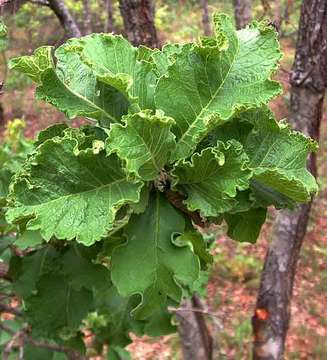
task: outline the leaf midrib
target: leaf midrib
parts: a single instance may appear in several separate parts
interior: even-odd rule
[[[182,141],[183,141],[184,137],[188,134],[191,128],[195,127],[196,122],[200,119],[202,115],[209,107],[218,94],[221,90],[227,79],[236,61],[237,55],[239,54],[239,50],[240,46],[239,40],[237,37],[238,42],[237,49],[230,67],[229,68],[224,79],[209,101],[206,105],[207,106],[203,107],[199,114],[197,116],[187,130],[186,130],[178,141],[178,143]],[[211,91],[210,87],[209,85],[210,93]]]

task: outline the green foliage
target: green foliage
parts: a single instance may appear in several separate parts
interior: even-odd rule
[[[8,45],[7,32],[7,28],[0,18],[0,52],[4,51],[6,50]]]
[[[208,243],[193,224],[220,224],[224,219],[229,226],[228,235],[238,241],[255,242],[263,225],[267,206],[291,207],[298,203],[308,201],[317,190],[315,180],[306,169],[306,156],[317,147],[312,140],[291,130],[285,122],[277,123],[267,106],[268,102],[280,93],[280,85],[270,78],[277,68],[280,53],[275,30],[264,23],[254,23],[244,30],[236,31],[227,16],[215,14],[214,19],[215,35],[195,43],[165,46],[162,50],[132,47],[123,37],[104,34],[93,34],[80,39],[71,39],[53,52],[50,47],[41,47],[32,55],[11,60],[10,66],[30,77],[37,85],[36,98],[49,102],[70,118],[81,116],[93,123],[78,129],[56,124],[41,132],[22,162],[4,158],[3,168],[13,172],[9,178],[3,173],[2,191],[7,221],[17,230],[17,248],[28,250],[23,257],[13,256],[10,262],[13,292],[23,298],[24,318],[31,327],[33,336],[45,336],[53,341],[84,351],[81,341],[81,329],[90,328],[96,336],[94,347],[100,353],[104,344],[110,344],[109,358],[128,358],[123,349],[130,341],[129,332],[154,336],[175,331],[168,306],[177,306],[183,297],[204,286],[205,272],[212,259],[208,251]]]

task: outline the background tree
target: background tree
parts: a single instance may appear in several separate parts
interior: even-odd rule
[[[58,19],[60,23],[64,29],[67,37],[81,37],[82,34],[76,22],[71,13],[65,4],[63,0],[39,0],[35,1],[33,0],[29,0],[29,2],[43,6],[49,7],[54,13]]]
[[[125,31],[128,38],[133,45],[138,46],[142,44],[154,48],[159,47],[159,43],[155,26],[154,22],[154,18],[155,12],[154,5],[151,0],[119,0],[121,14],[123,19]]]
[[[115,31],[114,12],[112,0],[104,0],[106,15],[107,13],[107,18],[105,24],[104,31],[107,32],[115,32]]]
[[[90,7],[90,1],[88,0],[83,0],[83,13],[84,17],[83,22],[84,34],[86,35],[91,33],[92,31],[92,19]]]
[[[284,210],[279,213],[274,227],[273,236],[266,258],[258,296],[255,314],[253,318],[253,326],[255,338],[254,349],[254,359],[270,359],[277,360],[282,358],[284,351],[286,337],[290,319],[290,303],[292,295],[293,284],[300,251],[307,227],[312,203],[299,206],[295,211]],[[290,79],[291,85],[291,122],[295,129],[303,132],[315,139],[319,140],[319,132],[322,115],[322,107],[327,85],[327,2],[323,0],[303,0],[295,59]],[[312,154],[309,159],[309,167],[313,175],[317,176],[316,154]]]
[[[208,4],[208,0],[200,0],[200,4],[203,12],[202,15],[202,21],[204,33],[205,36],[209,36],[211,33],[210,23],[209,14]]]
[[[251,20],[251,0],[233,0],[234,2],[234,9],[236,28],[240,29],[246,26]]]

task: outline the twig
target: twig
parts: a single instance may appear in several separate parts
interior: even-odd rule
[[[221,331],[223,328],[221,321],[220,323],[219,317],[217,314],[207,310],[197,308],[185,307],[178,308],[172,307],[168,307],[168,311],[176,313],[177,312],[191,312],[204,314],[209,316],[215,319],[215,324]]]
[[[26,327],[22,329],[16,333],[10,328],[2,323],[0,323],[0,328],[10,334],[14,336],[13,337],[10,341],[13,345],[14,344],[13,339],[17,340],[18,339],[17,335],[19,332],[19,337],[20,335],[22,341],[27,342],[37,347],[42,348],[43,348],[57,352],[60,352],[68,354],[75,358],[77,358],[81,360],[86,360],[86,357],[82,356],[81,354],[70,348],[65,346],[50,343],[43,341],[33,339],[33,338],[26,333],[27,329]],[[11,347],[13,346],[12,344]]]
[[[22,335],[24,330],[22,329],[20,329],[20,330],[14,333],[11,339],[12,340],[9,340],[4,349],[3,354],[3,360],[8,360],[11,352],[12,352],[12,350],[15,345],[15,344],[17,340],[18,342]]]
[[[50,3],[48,1],[44,0],[28,0],[28,2],[29,2],[36,5],[45,6],[49,7],[50,5]]]

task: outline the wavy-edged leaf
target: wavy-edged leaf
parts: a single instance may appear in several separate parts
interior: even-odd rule
[[[194,253],[198,256],[201,262],[201,268],[206,268],[207,265],[212,263],[213,262],[213,258],[211,254],[210,254],[208,250],[207,245],[201,233],[193,230],[189,230],[176,238],[175,240],[175,244],[179,243],[182,245],[186,243],[190,243],[192,245]]]
[[[139,60],[138,49],[134,47],[125,39],[121,36],[116,36],[109,34],[92,34],[79,40],[79,50],[81,58],[94,72],[100,81],[116,89],[126,97],[130,103],[136,103],[140,109],[154,109],[154,89],[157,81],[157,77],[153,70],[153,65],[146,61]]]
[[[238,190],[244,190],[248,188],[252,172],[247,168],[248,158],[243,149],[242,145],[233,139],[226,143],[219,142],[215,148],[208,148],[203,150],[200,154],[196,153],[192,156],[190,161],[183,161],[176,164],[172,174],[176,179],[174,183],[175,188],[187,196],[185,203],[190,211],[194,211],[199,210],[202,215],[206,217],[214,217],[224,212],[231,210],[236,204],[235,198]]]
[[[128,182],[115,154],[106,157],[105,151],[95,154],[90,150],[79,152],[77,148],[78,142],[75,138],[64,137],[49,140],[39,146],[37,153],[27,163],[24,169],[14,182],[12,195],[16,201],[15,207],[9,210],[7,214],[8,219],[13,222],[18,221],[22,218],[31,218],[26,225],[28,230],[40,230],[41,234],[46,241],[50,240],[52,236],[62,239],[70,240],[74,238],[85,245],[90,245],[104,237],[114,226],[115,218],[119,209],[128,204],[139,202],[142,183]]]
[[[123,118],[124,125],[112,124],[106,146],[108,154],[115,152],[125,162],[128,172],[133,173],[147,181],[155,179],[169,159],[169,157],[175,147],[175,137],[170,130],[173,123],[173,119],[159,115],[151,115],[150,110],[128,115]]]
[[[38,84],[42,84],[42,74],[48,69],[54,68],[54,64],[53,62],[52,55],[53,47],[49,46],[43,46],[35,50],[34,54],[29,56],[23,56],[16,58],[11,59],[9,62],[9,68],[19,71],[27,76]]]
[[[309,153],[317,150],[317,144],[311,139],[297,132],[293,131],[285,121],[276,122],[273,113],[266,107],[245,111],[234,117],[232,121],[216,128],[207,138],[204,142],[204,146],[212,145],[219,141],[225,141],[232,138],[236,139],[242,143],[245,151],[249,158],[249,167],[253,169],[254,176],[251,182],[251,188],[254,195],[254,199],[257,205],[264,207],[274,204],[277,208],[286,207],[293,207],[298,202],[304,202],[309,200],[312,195],[317,191],[316,181],[306,168],[306,160]]]
[[[215,38],[203,40],[201,44],[190,47],[184,47],[180,53],[175,55],[175,61],[169,66],[167,75],[162,76],[157,85],[155,98],[157,107],[165,111],[165,115],[173,117],[176,121],[175,132],[178,138],[177,146],[174,159],[189,156],[199,142],[215,126],[231,118],[235,112],[244,108],[258,107],[267,102],[280,93],[281,89],[277,82],[270,80],[271,74],[276,70],[278,61],[281,55],[279,49],[276,32],[270,27],[255,23],[245,29],[236,32],[229,16],[217,14],[214,16],[215,30]]]
[[[98,81],[92,70],[81,61],[77,51],[70,50],[78,45],[80,39],[71,39],[55,51],[55,55],[57,62],[55,67],[52,60],[51,53],[51,47],[38,48],[33,55],[12,59],[10,64],[11,68],[15,69],[25,74],[35,81],[39,84],[36,91],[36,96],[39,100],[43,100],[55,106],[69,118],[74,118],[79,116],[97,120],[103,126],[107,126],[112,122],[117,122],[123,114],[127,113],[128,103],[122,94],[112,87]],[[46,60],[43,59],[47,56]]]
[[[44,129],[39,132],[35,144],[37,146],[49,139],[51,139],[57,136],[63,136],[65,130],[69,128],[68,127],[65,123],[56,123]]]
[[[142,301],[135,311],[138,317],[144,318],[149,315],[169,298],[179,302],[182,295],[181,285],[188,285],[193,283],[199,275],[199,261],[189,246],[176,246],[173,241],[174,234],[183,232],[185,227],[184,217],[173,208],[161,194],[155,193],[151,195],[148,207],[142,215],[134,215],[125,229],[127,241],[124,245],[118,246],[114,251],[112,257],[112,281],[123,296],[138,294],[142,295]]]
[[[307,158],[309,153],[317,150],[317,146],[316,142],[298,132],[291,130],[290,126],[284,122],[277,123],[271,111],[265,108],[260,110],[248,112],[245,119],[253,124],[254,128],[250,133],[245,142],[244,148],[250,160],[249,167],[253,169],[254,173],[254,186],[258,185],[269,189],[287,197],[295,202],[307,202],[317,190],[317,183],[306,167]]]

